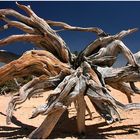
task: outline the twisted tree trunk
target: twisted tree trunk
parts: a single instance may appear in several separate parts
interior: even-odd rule
[[[0,68],[0,84],[2,85],[7,81],[17,77],[22,77],[32,75],[37,76],[21,87],[18,94],[14,95],[9,103],[7,111],[7,123],[10,124],[14,109],[19,104],[24,102],[35,94],[48,90],[53,90],[47,99],[47,104],[37,107],[32,113],[31,120],[39,115],[46,115],[46,117],[42,124],[29,135],[29,138],[47,138],[64,112],[72,102],[76,103],[77,113],[77,127],[80,134],[85,133],[85,111],[87,108],[91,117],[92,117],[86,101],[84,100],[84,96],[88,96],[98,113],[105,119],[107,123],[112,123],[117,120],[120,120],[120,116],[117,109],[119,108],[125,110],[140,109],[140,103],[133,103],[125,105],[116,100],[110,95],[110,91],[107,89],[106,84],[125,93],[130,101],[128,102],[132,102],[130,97],[134,92],[138,92],[138,91],[133,82],[140,81],[139,64],[139,53],[135,56],[121,40],[125,36],[137,31],[137,28],[125,30],[115,35],[107,35],[102,29],[95,27],[84,28],[80,27],[72,26],[66,23],[42,19],[35,14],[29,6],[26,6],[16,3],[18,7],[26,12],[28,16],[25,16],[14,10],[10,9],[0,9],[0,19],[6,22],[6,24],[0,28],[0,32],[10,28],[15,27],[25,32],[25,34],[13,35],[0,40],[0,46],[6,45],[18,41],[25,41],[33,43],[38,47],[45,50],[32,50],[25,53],[20,57],[9,53],[9,58],[4,58],[0,52],[0,61],[7,63],[9,63]],[[77,56],[71,53],[65,42],[57,33],[65,30],[88,32],[96,33],[98,38],[81,51]],[[110,67],[114,64],[119,53],[123,53],[128,61],[129,65],[121,68],[114,68]],[[57,31],[53,30],[53,26],[59,26],[61,29]],[[13,16],[16,21],[11,20],[8,16]],[[125,83],[130,82],[130,87]]]

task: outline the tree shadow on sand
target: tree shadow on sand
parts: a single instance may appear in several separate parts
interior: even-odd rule
[[[113,127],[108,125],[108,127],[104,128],[101,127],[107,126],[107,123],[105,122],[98,123],[93,125],[90,125],[86,126],[86,134],[87,135],[83,136],[78,135],[76,122],[76,118],[75,116],[70,118],[62,117],[62,119],[60,119],[60,123],[56,125],[55,129],[53,131],[49,137],[49,138],[54,139],[59,137],[60,138],[72,137],[88,139],[105,139],[109,137],[114,137],[114,135],[124,135],[129,134],[136,133],[135,131],[131,131],[131,132],[128,130],[139,129],[140,129],[140,124],[130,125],[115,126]],[[118,130],[126,130],[123,132],[115,132],[115,133],[113,132]],[[97,116],[94,118],[98,118],[101,116]],[[88,120],[87,118],[86,120]]]
[[[2,138],[15,139],[20,138],[27,137],[36,127],[26,124],[22,123],[21,121],[17,120],[17,118],[13,116],[11,120],[13,124],[17,125],[18,127],[3,126],[0,126],[0,138]],[[0,111],[0,115],[7,116],[1,112]]]
[[[113,137],[114,133],[116,135],[123,135],[130,134],[130,132],[128,131],[121,132],[117,132],[113,133],[112,131],[123,130],[127,129],[126,130],[134,128],[139,129],[138,126],[140,127],[140,124],[134,125],[125,125],[113,127],[110,126],[106,128],[100,128],[108,125],[104,122],[103,122],[88,126],[86,126],[86,136],[79,136],[77,131],[76,122],[76,118],[75,116],[70,118],[68,118],[64,116],[63,115],[53,131],[49,137],[50,138],[52,139],[57,138],[75,137],[77,138],[96,139],[104,139],[108,137]],[[36,127],[26,124],[23,123],[18,120],[17,119],[17,118],[13,116],[12,119],[12,123],[18,126],[19,127],[1,126],[0,127],[0,138],[16,139],[19,138],[27,137]],[[0,113],[0,114],[6,116],[6,115],[1,112]]]

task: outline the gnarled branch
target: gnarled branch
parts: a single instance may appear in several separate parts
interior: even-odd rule
[[[56,58],[55,56],[50,53],[46,51],[40,50],[31,50],[33,51],[29,51],[23,54],[23,56],[16,60],[11,62],[8,64],[0,68],[0,78],[1,76],[0,84],[2,84],[6,81],[13,79],[15,77],[21,77],[30,75],[34,75],[39,76],[43,74],[44,74],[47,76],[54,76],[58,74],[62,71],[64,71],[67,73],[71,72],[70,71],[70,66],[67,64],[63,63]]]

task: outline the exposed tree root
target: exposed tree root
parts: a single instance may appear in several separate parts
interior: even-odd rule
[[[27,6],[16,3],[18,7],[27,13],[27,16],[23,15],[16,11],[11,9],[0,9],[0,19],[6,23],[0,28],[0,31],[4,31],[10,28],[15,27],[25,32],[25,34],[13,35],[0,40],[0,46],[6,45],[18,41],[25,41],[30,42],[45,50],[32,50],[25,53],[20,57],[8,52],[2,51],[0,53],[0,61],[8,64],[0,68],[0,85],[3,85],[7,81],[19,77],[34,75],[33,79],[24,85],[20,87],[18,94],[14,95],[9,103],[7,111],[7,124],[10,124],[14,109],[17,105],[21,104],[32,97],[36,94],[45,91],[53,90],[49,95],[44,105],[36,107],[30,119],[32,119],[40,115],[46,115],[46,117],[42,124],[29,135],[29,138],[47,138],[50,134],[63,113],[67,110],[69,105],[73,102],[75,103],[75,107],[77,111],[77,127],[80,134],[85,134],[85,111],[87,110],[92,119],[92,114],[83,97],[88,96],[88,97],[98,113],[103,117],[108,124],[120,120],[121,116],[119,115],[118,108],[125,110],[140,109],[140,103],[132,103],[131,97],[135,92],[140,94],[140,90],[135,86],[134,82],[140,81],[140,54],[139,52],[134,55],[121,40],[124,37],[138,30],[137,28],[124,30],[114,35],[107,34],[101,29],[97,27],[89,27],[85,28],[81,27],[73,26],[63,22],[58,22],[49,20],[45,20],[37,16],[32,10],[30,6]],[[66,30],[96,33],[98,38],[81,51],[77,56],[71,53],[65,42],[58,34],[59,31],[63,31]],[[106,84],[126,94],[130,104],[125,105],[114,99],[110,94],[110,92],[107,88]],[[128,65],[120,68],[115,68],[111,67],[116,60],[119,53],[122,53],[128,61]],[[58,26],[61,30],[54,30],[52,26]],[[15,18],[10,19],[10,15]],[[4,57],[8,55],[8,59]],[[130,82],[130,86],[126,84]]]

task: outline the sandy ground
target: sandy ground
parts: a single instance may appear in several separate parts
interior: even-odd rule
[[[91,110],[93,115],[93,119],[91,121],[88,114],[86,114],[86,137],[84,138],[93,139],[103,139],[107,138],[112,139],[140,139],[140,117],[139,119],[140,114],[140,110],[135,110],[126,112],[119,110],[122,120],[121,122],[118,122],[108,125],[106,123],[96,112],[88,99],[86,99]],[[13,123],[10,125],[6,125],[5,118],[5,111],[9,101],[11,97],[9,96],[0,96],[0,137],[1,139],[10,138],[8,139],[15,138],[20,138],[27,137],[29,133],[35,129],[37,127],[38,127],[43,120],[45,116],[40,116],[34,119],[28,119],[31,115],[32,111],[35,107],[44,103],[45,101],[46,95],[44,92],[43,97],[35,98],[33,98],[27,101],[23,104],[17,107],[17,109],[14,113],[14,116],[12,120]],[[79,138],[77,131],[76,120],[75,115],[76,117],[76,111],[72,105],[69,109],[69,119],[64,120],[58,127],[58,125],[52,133],[49,138],[54,138],[52,139],[61,138],[70,138],[75,139]],[[125,95],[118,91],[111,89],[112,93],[115,98],[123,103],[128,103]],[[140,102],[140,95],[134,95],[136,96],[132,97],[133,102]],[[140,87],[140,83],[137,83],[137,86]]]

